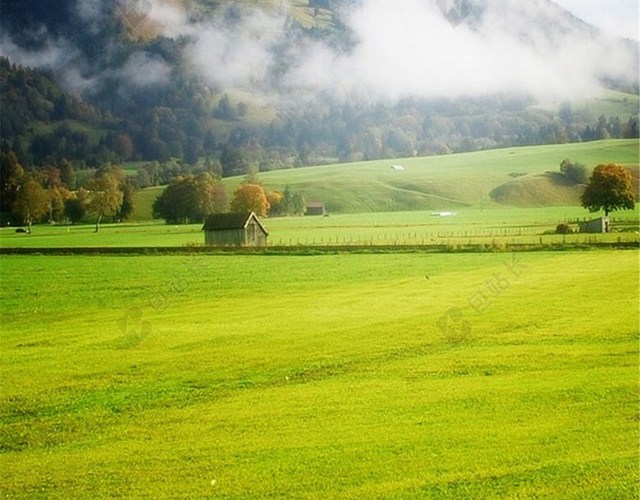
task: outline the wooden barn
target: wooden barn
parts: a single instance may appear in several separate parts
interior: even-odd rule
[[[205,233],[205,246],[248,246],[258,247],[267,245],[268,232],[254,212],[249,213],[235,213],[213,214],[207,217],[203,229]]]
[[[305,216],[322,216],[326,215],[326,211],[324,203],[320,202],[307,202],[306,205]]]

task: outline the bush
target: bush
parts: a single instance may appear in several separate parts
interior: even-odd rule
[[[586,184],[588,180],[589,173],[587,167],[577,162],[566,159],[561,163],[560,168],[561,173],[565,175],[569,179],[574,182],[580,184]]]
[[[573,231],[570,225],[565,223],[562,223],[557,226],[555,233],[558,234],[569,234],[573,233]]]

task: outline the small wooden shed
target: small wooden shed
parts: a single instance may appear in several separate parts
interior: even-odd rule
[[[268,232],[254,212],[249,213],[235,213],[213,214],[207,217],[203,229],[205,233],[205,246],[249,246],[258,247],[267,245]]]
[[[324,203],[320,202],[307,202],[306,207],[305,216],[322,216],[326,215],[326,211]]]
[[[593,234],[602,233],[609,233],[609,217],[602,217],[597,219],[596,219],[582,223],[580,223],[580,233],[589,233]]]

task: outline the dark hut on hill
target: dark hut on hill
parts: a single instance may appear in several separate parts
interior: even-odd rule
[[[307,202],[306,205],[305,216],[322,216],[326,215],[326,209],[324,203],[320,202]]]
[[[254,212],[249,213],[235,213],[213,214],[207,217],[203,229],[205,233],[205,246],[253,246],[258,247],[267,245],[268,232]]]

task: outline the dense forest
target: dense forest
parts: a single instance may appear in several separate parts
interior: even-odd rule
[[[247,118],[247,104],[241,101],[234,103],[226,93],[218,96],[194,79],[175,81],[169,86],[151,91],[147,88],[124,100],[118,98],[114,88],[112,98],[92,104],[61,89],[51,72],[17,66],[4,57],[0,59],[0,90],[3,110],[0,120],[3,152],[13,151],[24,166],[61,168],[69,164],[75,169],[97,168],[106,163],[120,164],[131,161],[157,162],[166,166],[166,176],[160,172],[142,184],[166,183],[171,175],[205,169],[225,176],[243,175],[251,165],[262,171],[303,166],[338,160],[347,161],[442,154],[508,146],[558,143],[638,136],[637,116],[594,117],[585,109],[573,110],[571,104],[565,103],[555,112],[534,108],[529,98],[498,96],[454,101],[406,99],[394,104],[307,104],[304,110],[281,111],[267,123],[255,123]]]

